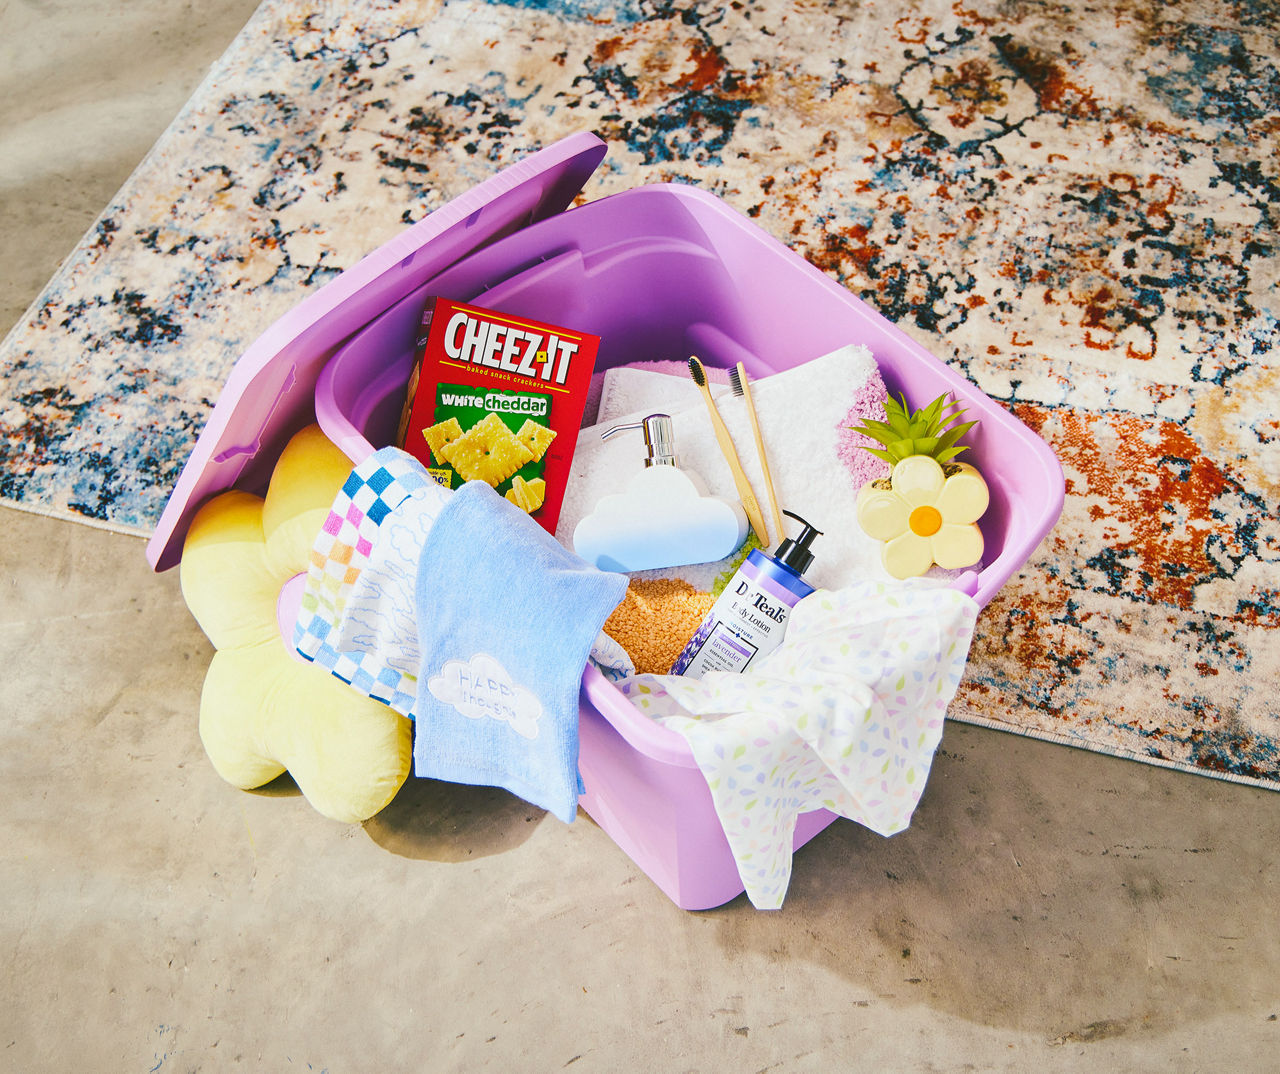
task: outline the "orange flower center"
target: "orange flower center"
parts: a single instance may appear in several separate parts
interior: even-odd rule
[[[908,520],[911,531],[917,535],[924,537],[930,537],[937,533],[942,524],[942,516],[936,507],[929,505],[922,505],[912,510]]]

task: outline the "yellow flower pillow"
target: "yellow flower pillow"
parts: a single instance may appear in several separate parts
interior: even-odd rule
[[[265,499],[238,490],[215,497],[198,512],[186,537],[180,569],[181,586],[187,605],[216,650],[207,674],[201,699],[199,729],[206,752],[220,776],[241,789],[258,788],[288,771],[310,803],[324,815],[349,824],[369,819],[392,800],[409,774],[412,755],[411,722],[390,708],[357,692],[318,666],[305,662],[282,637],[277,613],[284,584],[307,569],[309,554],[335,496],[351,470],[351,463],[314,425],[297,434],[285,448],[273,473]]]

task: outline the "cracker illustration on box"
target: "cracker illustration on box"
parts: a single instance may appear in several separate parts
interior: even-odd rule
[[[523,464],[534,460],[533,452],[511,432],[496,414],[490,413],[459,438],[441,447],[440,456],[466,481],[481,480],[495,487],[514,475]]]
[[[432,298],[424,310],[418,342],[419,354],[406,401],[401,445],[421,461],[436,480],[450,489],[475,480],[486,482],[554,535],[599,343],[597,336],[440,298]]]
[[[542,504],[545,497],[546,483],[543,479],[539,478],[527,482],[517,475],[513,480],[512,488],[505,493],[505,498],[528,513],[533,514]]]
[[[438,463],[443,462],[442,449],[463,436],[463,431],[457,419],[452,417],[423,430],[423,435],[429,446],[434,460]]]
[[[545,426],[539,425],[531,419],[526,419],[516,434],[517,438],[528,447],[535,460],[540,461],[554,439],[556,435],[555,431]]]

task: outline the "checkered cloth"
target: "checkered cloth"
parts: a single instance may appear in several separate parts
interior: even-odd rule
[[[405,499],[382,523],[372,550],[347,598],[335,633],[329,634],[329,645],[351,659],[363,653],[362,668],[389,686],[399,672],[398,695],[389,702],[405,715],[413,716],[404,699],[419,670],[421,642],[415,595],[419,566],[428,537],[436,520],[454,493],[432,482]]]
[[[360,574],[368,564],[381,527],[387,517],[411,497],[428,489],[435,482],[415,458],[396,448],[390,447],[377,451],[352,471],[334,502],[312,549],[305,589],[293,637],[299,655],[328,669],[337,677],[367,695],[407,715],[417,693],[416,677],[378,661],[372,653],[338,648],[337,631]]]

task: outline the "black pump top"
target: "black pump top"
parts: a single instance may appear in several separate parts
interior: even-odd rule
[[[814,536],[821,536],[822,532],[815,529],[805,520],[798,515],[784,509],[782,513],[800,522],[804,528],[797,539],[786,538],[780,543],[775,553],[775,558],[783,565],[801,576],[812,564],[814,556],[809,550],[809,546]]]

